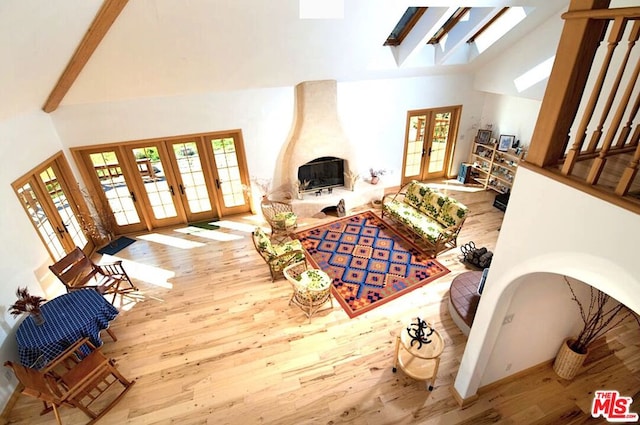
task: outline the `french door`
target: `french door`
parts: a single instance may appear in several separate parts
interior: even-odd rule
[[[89,178],[104,202],[110,206],[119,229],[118,233],[123,233],[221,217],[225,215],[241,213],[250,211],[250,203],[244,188],[250,186],[240,131],[234,131],[155,140],[107,145],[90,148],[80,148],[72,150],[83,166],[81,171]]]
[[[145,216],[147,212],[139,202],[136,194],[135,179],[138,168],[136,163],[131,164],[126,154],[119,145],[110,147],[97,147],[83,150],[77,153],[77,161],[80,165],[80,169],[88,186],[93,188],[91,192],[94,204],[104,209],[106,214],[111,213],[115,222],[115,233],[119,234],[140,231],[147,228],[145,223],[150,220]]]
[[[425,180],[447,176],[451,162],[452,154],[457,134],[461,106],[408,111],[406,124],[402,182],[404,184],[412,180]]]
[[[208,151],[212,154],[215,189],[215,197],[220,215],[229,215],[250,211],[250,206],[247,194],[244,188],[250,186],[242,140],[232,133],[226,134],[214,134],[204,136]]]
[[[93,242],[85,235],[81,224],[84,217],[88,217],[89,213],[84,202],[84,198],[77,187],[69,167],[62,153],[58,153],[26,175],[15,181],[12,185],[15,192],[36,231],[53,259],[57,261],[77,246],[87,252],[93,249]]]
[[[168,141],[171,158],[171,162],[174,166],[178,195],[181,199],[180,203],[183,207],[186,218],[189,222],[204,220],[213,216],[213,205],[211,200],[215,199],[210,182],[214,180],[206,155],[202,155],[206,150],[200,136],[178,140]]]

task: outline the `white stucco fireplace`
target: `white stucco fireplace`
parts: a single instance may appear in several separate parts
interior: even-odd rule
[[[295,87],[295,112],[292,132],[285,145],[283,159],[276,167],[273,187],[294,192],[298,181],[298,171],[300,167],[316,160],[333,158],[342,160],[343,173],[348,174],[351,170],[358,171],[357,151],[344,132],[338,115],[337,98],[337,82],[334,80],[304,81]],[[307,192],[302,200],[293,199],[293,210],[300,216],[312,216],[318,213],[325,207],[337,205],[340,199],[344,199],[347,209],[370,202],[373,199],[381,199],[384,189],[360,179],[357,183],[354,191],[339,185],[332,188],[331,193],[324,189],[320,195]]]

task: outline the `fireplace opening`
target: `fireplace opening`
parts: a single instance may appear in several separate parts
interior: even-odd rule
[[[336,157],[322,157],[313,160],[303,165],[298,168],[298,180],[302,183],[309,182],[305,189],[308,190],[344,186],[344,160]]]

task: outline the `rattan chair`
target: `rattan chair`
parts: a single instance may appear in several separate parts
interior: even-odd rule
[[[261,205],[262,214],[271,228],[271,239],[277,243],[282,243],[282,242],[292,238],[293,231],[297,228],[297,216],[293,211],[292,205],[289,203],[270,200],[266,198],[263,198]]]
[[[308,268],[305,260],[288,266],[283,271],[284,276],[287,280],[291,284],[293,291],[289,304],[294,304],[301,308],[308,318],[310,323],[313,315],[320,310],[328,302],[330,302],[330,307],[333,308],[333,300],[331,296],[331,278],[320,270]]]
[[[63,425],[58,408],[64,405],[78,408],[91,418],[87,424],[94,423],[106,414],[125,394],[135,382],[127,379],[118,371],[113,360],[106,357],[92,345],[88,338],[83,338],[75,343],[42,370],[37,370],[7,361],[4,365],[11,368],[20,382],[22,394],[42,400],[45,405],[45,413],[53,410],[58,425]],[[119,385],[119,391],[115,391]]]
[[[299,240],[291,240],[278,244],[273,243],[272,241],[260,227],[256,227],[252,235],[253,242],[256,249],[269,267],[272,281],[282,276],[283,269],[291,264],[305,260],[305,252]]]

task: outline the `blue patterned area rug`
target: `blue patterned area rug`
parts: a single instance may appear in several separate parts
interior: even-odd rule
[[[296,236],[310,255],[313,264],[333,278],[333,294],[351,319],[426,284],[450,272],[447,268],[424,253],[410,241],[402,236],[372,212],[368,211],[296,233]]]

